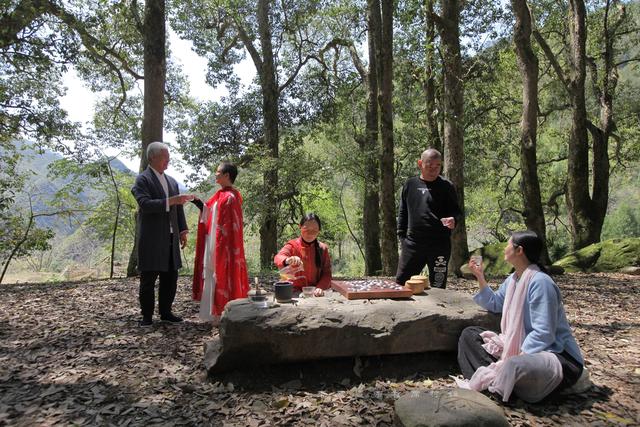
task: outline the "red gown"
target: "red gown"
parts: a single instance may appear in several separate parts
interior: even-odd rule
[[[299,238],[288,241],[282,249],[275,255],[274,260],[276,266],[281,269],[285,266],[284,261],[291,256],[296,256],[300,257],[303,263],[305,279],[298,279],[293,282],[295,288],[300,289],[304,286],[314,286],[325,290],[330,288],[332,278],[331,263],[328,248],[326,244],[319,242],[321,253],[321,269],[317,268],[315,262],[315,242],[307,243],[300,236]]]
[[[204,284],[204,266],[205,244],[207,238],[213,227],[216,233],[214,257],[215,275],[215,288],[212,311],[216,315],[220,315],[229,301],[240,298],[246,298],[249,287],[243,240],[243,228],[242,197],[238,191],[231,187],[219,189],[205,204],[211,211],[217,201],[217,213],[216,224],[212,225],[213,212],[198,225],[193,283],[192,287],[193,299],[197,301],[201,301]]]

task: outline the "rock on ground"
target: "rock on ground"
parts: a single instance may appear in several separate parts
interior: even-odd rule
[[[397,400],[394,405],[396,425],[404,427],[435,427],[439,426],[458,427],[509,427],[510,425],[504,414],[503,409],[487,397],[475,390],[453,389],[433,390],[407,393]]]

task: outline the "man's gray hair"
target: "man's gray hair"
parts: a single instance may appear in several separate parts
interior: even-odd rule
[[[155,157],[163,151],[169,151],[169,149],[168,145],[167,145],[162,142],[154,141],[156,142],[151,142],[147,147],[146,153],[148,162],[149,161]]]
[[[422,153],[421,158],[422,163],[427,162],[431,160],[442,160],[442,154],[437,150],[433,148],[429,148]]]

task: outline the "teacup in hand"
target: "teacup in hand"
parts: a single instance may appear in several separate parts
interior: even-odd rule
[[[473,255],[472,257],[471,255],[471,260],[476,266],[481,267],[483,259],[481,255]]]

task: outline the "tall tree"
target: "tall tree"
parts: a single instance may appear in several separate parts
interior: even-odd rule
[[[464,101],[464,78],[462,70],[462,63],[459,31],[462,2],[458,0],[442,0],[441,5],[441,15],[433,15],[439,27],[440,32],[444,74],[443,96],[444,100],[444,173],[456,187],[460,209],[464,212],[464,131],[463,123]],[[465,220],[463,215],[460,222],[456,224],[455,228],[452,234],[452,251],[450,265],[450,270],[460,275],[460,267],[466,262],[468,255],[467,237]]]
[[[425,46],[425,73],[423,87],[425,99],[425,103],[427,131],[425,147],[432,147],[442,152],[443,148],[439,129],[436,89],[436,81],[437,77],[436,70],[436,31],[435,22],[433,18],[434,12],[434,4],[435,0],[426,0],[424,4],[425,28],[426,35]]]
[[[593,152],[592,169],[593,173],[592,208],[592,217],[593,231],[589,234],[599,242],[609,202],[609,181],[610,175],[609,142],[615,130],[614,111],[614,101],[618,83],[619,67],[634,62],[640,61],[640,54],[636,51],[635,55],[629,55],[623,50],[624,57],[618,62],[616,43],[627,34],[635,34],[635,40],[631,40],[631,44],[638,41],[638,29],[627,13],[627,7],[618,0],[607,0],[600,14],[602,23],[596,27],[601,28],[601,32],[598,36],[600,49],[597,55],[587,57],[586,61],[590,74],[593,94],[597,102],[599,110],[598,124],[587,121],[588,129],[593,139]]]
[[[263,111],[264,140],[266,152],[270,159],[277,160],[279,156],[279,103],[280,89],[277,81],[276,68],[272,43],[272,33],[270,19],[270,0],[258,0],[257,11],[258,29],[261,51],[261,58],[255,51],[249,50],[257,70],[262,91]],[[274,191],[265,191],[265,203],[262,220],[260,227],[260,264],[262,268],[267,268],[272,265],[274,256],[277,251],[277,199]],[[265,189],[278,187],[278,167],[266,168],[263,176]],[[244,46],[251,46],[247,39]]]
[[[147,168],[148,162],[146,155],[146,148],[153,141],[163,141],[164,115],[164,101],[166,74],[166,31],[165,0],[146,0],[145,5],[143,32],[144,56],[144,104],[141,134],[141,152],[140,173]]]
[[[378,0],[369,0],[367,9],[368,37],[368,71],[363,78],[366,83],[367,93],[365,133],[360,145],[364,161],[364,185],[362,226],[364,234],[365,275],[378,275],[382,270],[382,263],[380,243],[380,219],[379,214],[380,210],[379,149],[379,135],[378,74],[379,70],[377,49],[376,34],[380,24],[380,17],[378,5]]]
[[[620,2],[607,0],[602,11],[603,21],[601,27],[603,32],[599,36],[602,47],[598,56],[602,63],[602,72],[600,80],[595,59],[587,55],[587,9],[583,0],[570,0],[568,11],[568,71],[564,70],[560,61],[539,29],[534,31],[534,35],[568,94],[571,107],[571,128],[569,136],[567,167],[567,189],[566,198],[569,215],[573,248],[578,249],[599,241],[608,206],[610,166],[609,161],[609,139],[614,129],[613,112],[613,105],[619,65],[638,60],[637,55],[616,63],[614,42],[627,33],[622,27],[626,17],[625,8]],[[586,91],[587,62],[590,66],[594,93],[600,112],[598,125],[588,118]],[[592,137],[592,153],[591,174],[589,163],[589,132]],[[615,5],[618,13],[613,12]]]
[[[141,134],[140,172],[144,171],[148,165],[146,150],[149,144],[155,141],[163,141],[165,79],[166,81],[166,31],[165,0],[146,0],[145,7],[143,29],[144,61],[144,104]],[[127,267],[127,277],[137,275],[137,261],[139,226],[136,220],[136,235]]]
[[[567,201],[572,229],[574,249],[578,249],[599,240],[599,232],[596,237],[593,222],[588,184],[589,180],[588,151],[589,145],[587,131],[587,117],[585,95],[586,65],[586,8],[583,0],[569,0],[570,68],[570,75],[568,83],[569,93],[572,106],[572,116],[568,156],[568,184]]]
[[[292,2],[274,2],[270,0],[238,1],[214,0],[205,6],[200,3],[174,2],[177,13],[175,28],[193,41],[198,51],[210,57],[209,81],[213,84],[225,83],[234,91],[239,89],[233,66],[241,61],[245,54],[249,56],[256,71],[261,99],[262,134],[258,141],[251,141],[254,148],[251,155],[260,159],[253,163],[262,170],[263,177],[260,208],[260,265],[264,270],[273,267],[273,257],[277,250],[277,225],[280,185],[278,171],[280,159],[279,148],[283,107],[287,102],[286,91],[294,89],[297,78],[310,60],[316,60],[319,52],[325,48],[326,30],[313,25],[319,3],[315,0]]]
[[[379,0],[366,1],[365,9],[354,3],[347,14],[343,8],[340,14],[329,14],[334,28],[333,39],[327,46],[333,49],[325,49],[333,54],[331,60],[320,59],[325,74],[336,80],[336,86],[341,88],[338,95],[344,97],[343,91],[351,99],[347,102],[354,114],[350,128],[352,137],[357,143],[361,155],[356,158],[349,152],[349,163],[340,165],[342,169],[347,168],[357,175],[362,183],[362,211],[361,228],[363,232],[363,245],[364,271],[365,275],[379,275],[383,272],[381,253],[380,224],[380,190],[381,186],[380,155],[380,80],[381,69],[379,48],[381,33],[381,10]],[[365,94],[364,131],[360,130],[357,98],[362,95],[360,90],[354,90],[354,84],[358,85],[356,75],[361,83]],[[363,63],[357,48],[359,35],[365,30],[367,34],[367,64]],[[345,66],[350,61],[354,67],[335,66],[343,61],[343,48],[347,48],[349,60],[345,54]],[[361,20],[363,9],[367,17],[365,28],[354,24]],[[335,121],[329,126],[333,134],[336,130]],[[341,104],[340,97],[334,101],[336,106]],[[360,248],[356,235],[352,233],[353,238]],[[324,81],[328,88],[332,87],[330,81]]]
[[[397,227],[395,201],[395,171],[393,125],[393,109],[392,105],[393,93],[393,0],[372,1],[379,4],[374,12],[380,16],[379,36],[375,37],[379,43],[376,50],[379,54],[379,83],[380,125],[382,144],[380,163],[380,196],[382,219],[381,245],[383,266],[383,275],[394,275],[397,269],[398,257]]]
[[[523,109],[521,122],[520,161],[522,177],[522,189],[524,212],[524,219],[528,229],[536,232],[542,239],[544,243],[541,261],[548,265],[550,261],[546,243],[546,229],[537,168],[537,131],[538,109],[538,59],[531,45],[532,19],[528,5],[526,0],[512,0],[511,4],[515,15],[515,22],[513,38],[521,76],[523,81],[522,98]]]

